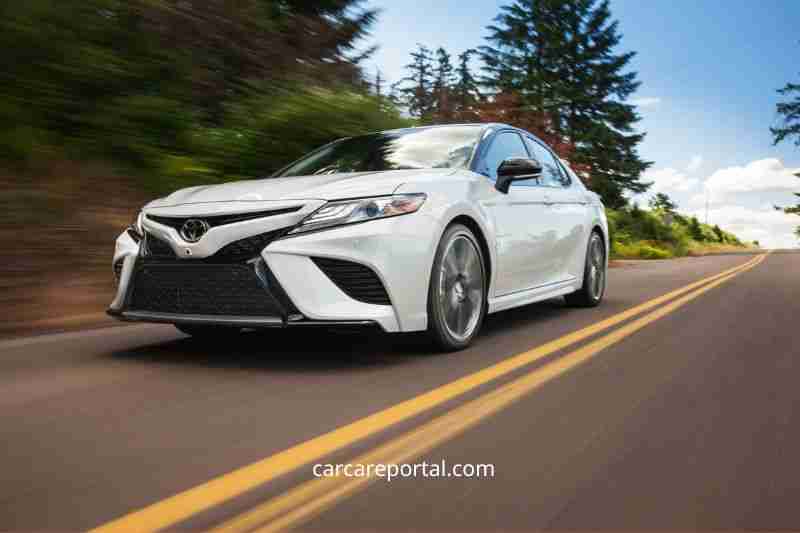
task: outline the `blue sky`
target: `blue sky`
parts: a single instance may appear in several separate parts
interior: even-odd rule
[[[800,171],[800,149],[789,142],[773,148],[768,127],[776,122],[777,89],[789,81],[800,82],[800,2],[789,0],[756,0],[670,1],[612,0],[611,7],[623,35],[618,51],[637,51],[631,67],[638,72],[642,85],[633,99],[644,118],[638,127],[648,134],[640,149],[641,156],[655,163],[645,178],[655,181],[653,191],[665,191],[678,201],[682,211],[705,218],[705,199],[709,199],[709,220],[748,239],[757,239],[766,246],[797,246],[798,240],[792,233],[800,218],[780,214],[771,205],[792,203],[792,190],[800,191],[800,181],[791,174]],[[392,82],[402,78],[409,52],[419,43],[448,49],[452,54],[483,44],[487,25],[507,1],[487,0],[438,0],[427,4],[396,0],[371,0],[368,4],[383,10],[370,39],[381,47],[370,63]]]

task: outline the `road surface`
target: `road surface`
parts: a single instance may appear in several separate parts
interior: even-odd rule
[[[316,531],[372,530],[687,529],[800,529],[800,479],[796,468],[800,437],[800,254],[771,254],[767,256],[723,256],[628,264],[610,272],[607,300],[597,309],[572,309],[555,300],[491,316],[476,345],[461,353],[433,354],[414,338],[313,332],[246,334],[237,342],[202,343],[166,326],[139,325],[0,342],[0,423],[3,451],[0,457],[0,530],[76,530],[101,526],[109,530],[220,528],[229,531],[298,529]],[[438,463],[492,465],[493,477],[314,478],[313,464]]]

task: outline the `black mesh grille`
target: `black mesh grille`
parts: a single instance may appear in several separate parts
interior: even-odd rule
[[[347,261],[327,258],[312,258],[316,265],[344,292],[353,299],[372,304],[381,305],[391,305],[389,297],[382,283],[374,271],[363,265]]]
[[[151,215],[146,215],[147,218],[161,224],[166,225],[179,230],[188,219],[200,219],[206,221],[210,227],[220,226],[222,225],[251,220],[284,214],[292,213],[300,210],[303,206],[293,206],[293,207],[264,211],[246,213],[204,216],[180,217],[175,217]]]
[[[249,264],[210,264],[183,261],[170,263],[143,263],[137,267],[130,299],[129,310],[181,314],[242,316],[281,317],[286,313],[268,291],[256,273],[254,266]]]
[[[147,253],[147,257],[162,260],[172,260],[184,262],[217,262],[233,263],[244,262],[259,256],[262,250],[279,235],[286,230],[282,229],[252,236],[229,243],[223,247],[210,257],[204,258],[181,258],[177,257],[169,244],[150,233],[146,233],[145,246]]]
[[[166,259],[175,259],[176,257],[172,248],[168,243],[156,237],[152,234],[146,232],[144,241],[147,254],[150,257]]]
[[[232,242],[222,248],[212,256],[215,260],[230,261],[246,261],[260,255],[263,249],[283,231],[283,229],[277,231],[269,232],[253,236]]]
[[[210,257],[202,258],[184,258],[176,256],[169,244],[148,232],[144,239],[144,253],[137,258],[131,291],[128,300],[127,310],[178,314],[277,317],[285,318],[298,312],[263,261],[252,261],[274,238],[285,230],[279,230],[249,237],[229,243]]]

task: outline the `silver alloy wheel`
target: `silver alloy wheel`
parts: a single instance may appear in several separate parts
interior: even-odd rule
[[[595,235],[592,239],[589,251],[589,287],[590,296],[593,300],[597,301],[601,298],[605,288],[606,268],[604,247],[600,237]]]
[[[450,335],[459,341],[464,341],[472,335],[479,321],[484,303],[484,275],[479,253],[474,242],[464,234],[458,235],[449,242],[444,254],[439,275],[439,310],[445,327]]]

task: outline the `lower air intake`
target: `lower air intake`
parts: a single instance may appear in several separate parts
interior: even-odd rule
[[[142,264],[136,268],[129,310],[194,315],[215,315],[281,317],[285,312],[259,278],[253,266],[248,264],[212,264],[177,262],[167,263]]]
[[[351,298],[363,302],[376,305],[391,305],[387,291],[375,272],[368,267],[354,262],[328,258],[312,258],[313,262],[332,280],[335,285]]]

